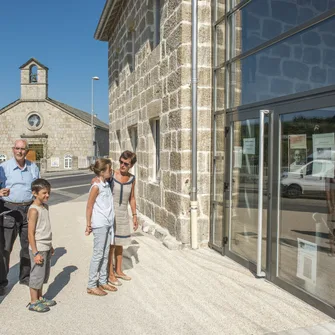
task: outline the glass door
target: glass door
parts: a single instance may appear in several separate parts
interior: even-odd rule
[[[231,257],[236,259],[250,267],[254,268],[258,275],[263,276],[262,270],[266,269],[267,241],[268,204],[269,188],[268,184],[269,176],[269,141],[270,137],[269,130],[269,118],[268,111],[257,111],[253,113],[248,112],[247,119],[241,115],[233,115],[228,119],[229,127],[229,137],[228,139],[230,151],[229,159],[227,161],[227,183],[225,229],[226,236],[228,236],[227,244],[225,246],[225,253]]]
[[[335,92],[326,92],[309,98],[303,97],[278,103],[273,103],[268,110],[251,110],[227,115],[226,120],[228,135],[226,139],[224,203],[223,248],[226,255],[249,268],[258,276],[266,278],[324,311],[334,317],[335,293],[335,200]]]
[[[275,261],[277,265],[275,279],[286,283],[332,306],[335,306],[335,250],[334,246],[335,234],[335,106],[322,108],[316,104],[315,108],[307,110],[297,110],[287,114],[287,108],[282,107],[278,108],[279,144],[278,156],[280,169],[278,178],[280,182],[280,194],[278,198],[278,210],[277,214],[278,226],[277,246],[274,250],[277,254]],[[314,105],[312,100],[308,105]]]

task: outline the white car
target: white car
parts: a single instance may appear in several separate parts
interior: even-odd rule
[[[281,186],[282,194],[290,198],[297,198],[304,194],[315,193],[319,193],[319,195],[325,195],[325,184],[327,178],[334,178],[334,162],[329,160],[314,160],[302,166],[299,170],[292,172],[286,172],[282,174],[281,179]]]

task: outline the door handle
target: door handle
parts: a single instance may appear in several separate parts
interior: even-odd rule
[[[268,110],[260,110],[260,115],[259,138],[259,160],[258,165],[259,169],[258,184],[258,224],[257,247],[257,277],[265,277],[265,273],[263,272],[261,267],[262,265],[262,234],[263,212],[263,197],[264,175],[264,121],[265,115],[267,115],[271,112]],[[267,195],[270,196],[270,194]]]

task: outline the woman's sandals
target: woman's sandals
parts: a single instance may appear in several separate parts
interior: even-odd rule
[[[100,285],[99,288],[106,291],[115,292],[118,290],[117,288],[111,285],[105,284],[104,285]]]

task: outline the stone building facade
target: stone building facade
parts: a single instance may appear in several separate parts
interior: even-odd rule
[[[296,295],[334,317],[335,289],[332,258],[328,254],[334,255],[335,157],[335,8],[335,0],[213,0],[198,2],[198,127],[198,242],[208,242],[209,246],[252,270],[259,277],[263,277]],[[137,195],[139,211],[145,216],[164,227],[184,245],[190,244],[191,112],[191,18],[192,2],[188,0],[141,0],[131,1],[107,0],[95,34],[96,39],[108,42],[108,62],[110,114],[110,154],[116,161],[121,150],[130,149],[138,153],[138,165],[134,172],[137,177]]]
[[[33,58],[20,67],[21,73],[21,98],[0,109],[0,130],[1,134],[0,151],[0,159],[3,161],[11,158],[13,142],[19,138],[27,139],[30,149],[27,158],[38,162],[42,171],[59,171],[63,170],[87,168],[93,155],[91,115],[85,112],[48,97],[48,68]],[[103,156],[109,153],[108,133],[109,129],[108,125],[94,117],[95,156]]]
[[[146,217],[169,231],[177,240],[186,245],[190,244],[190,213],[191,153],[191,2],[170,0],[138,0],[136,1],[107,1],[98,26],[95,37],[100,40],[108,42],[108,58],[110,118],[110,155],[116,162],[121,151],[128,149],[136,151],[138,158],[135,174],[137,178],[137,202],[139,211]],[[199,1],[199,72],[198,109],[199,113],[198,126],[198,198],[199,202],[198,217],[198,234],[200,243],[208,241],[209,227],[210,175],[211,117],[211,12],[210,1]]]

